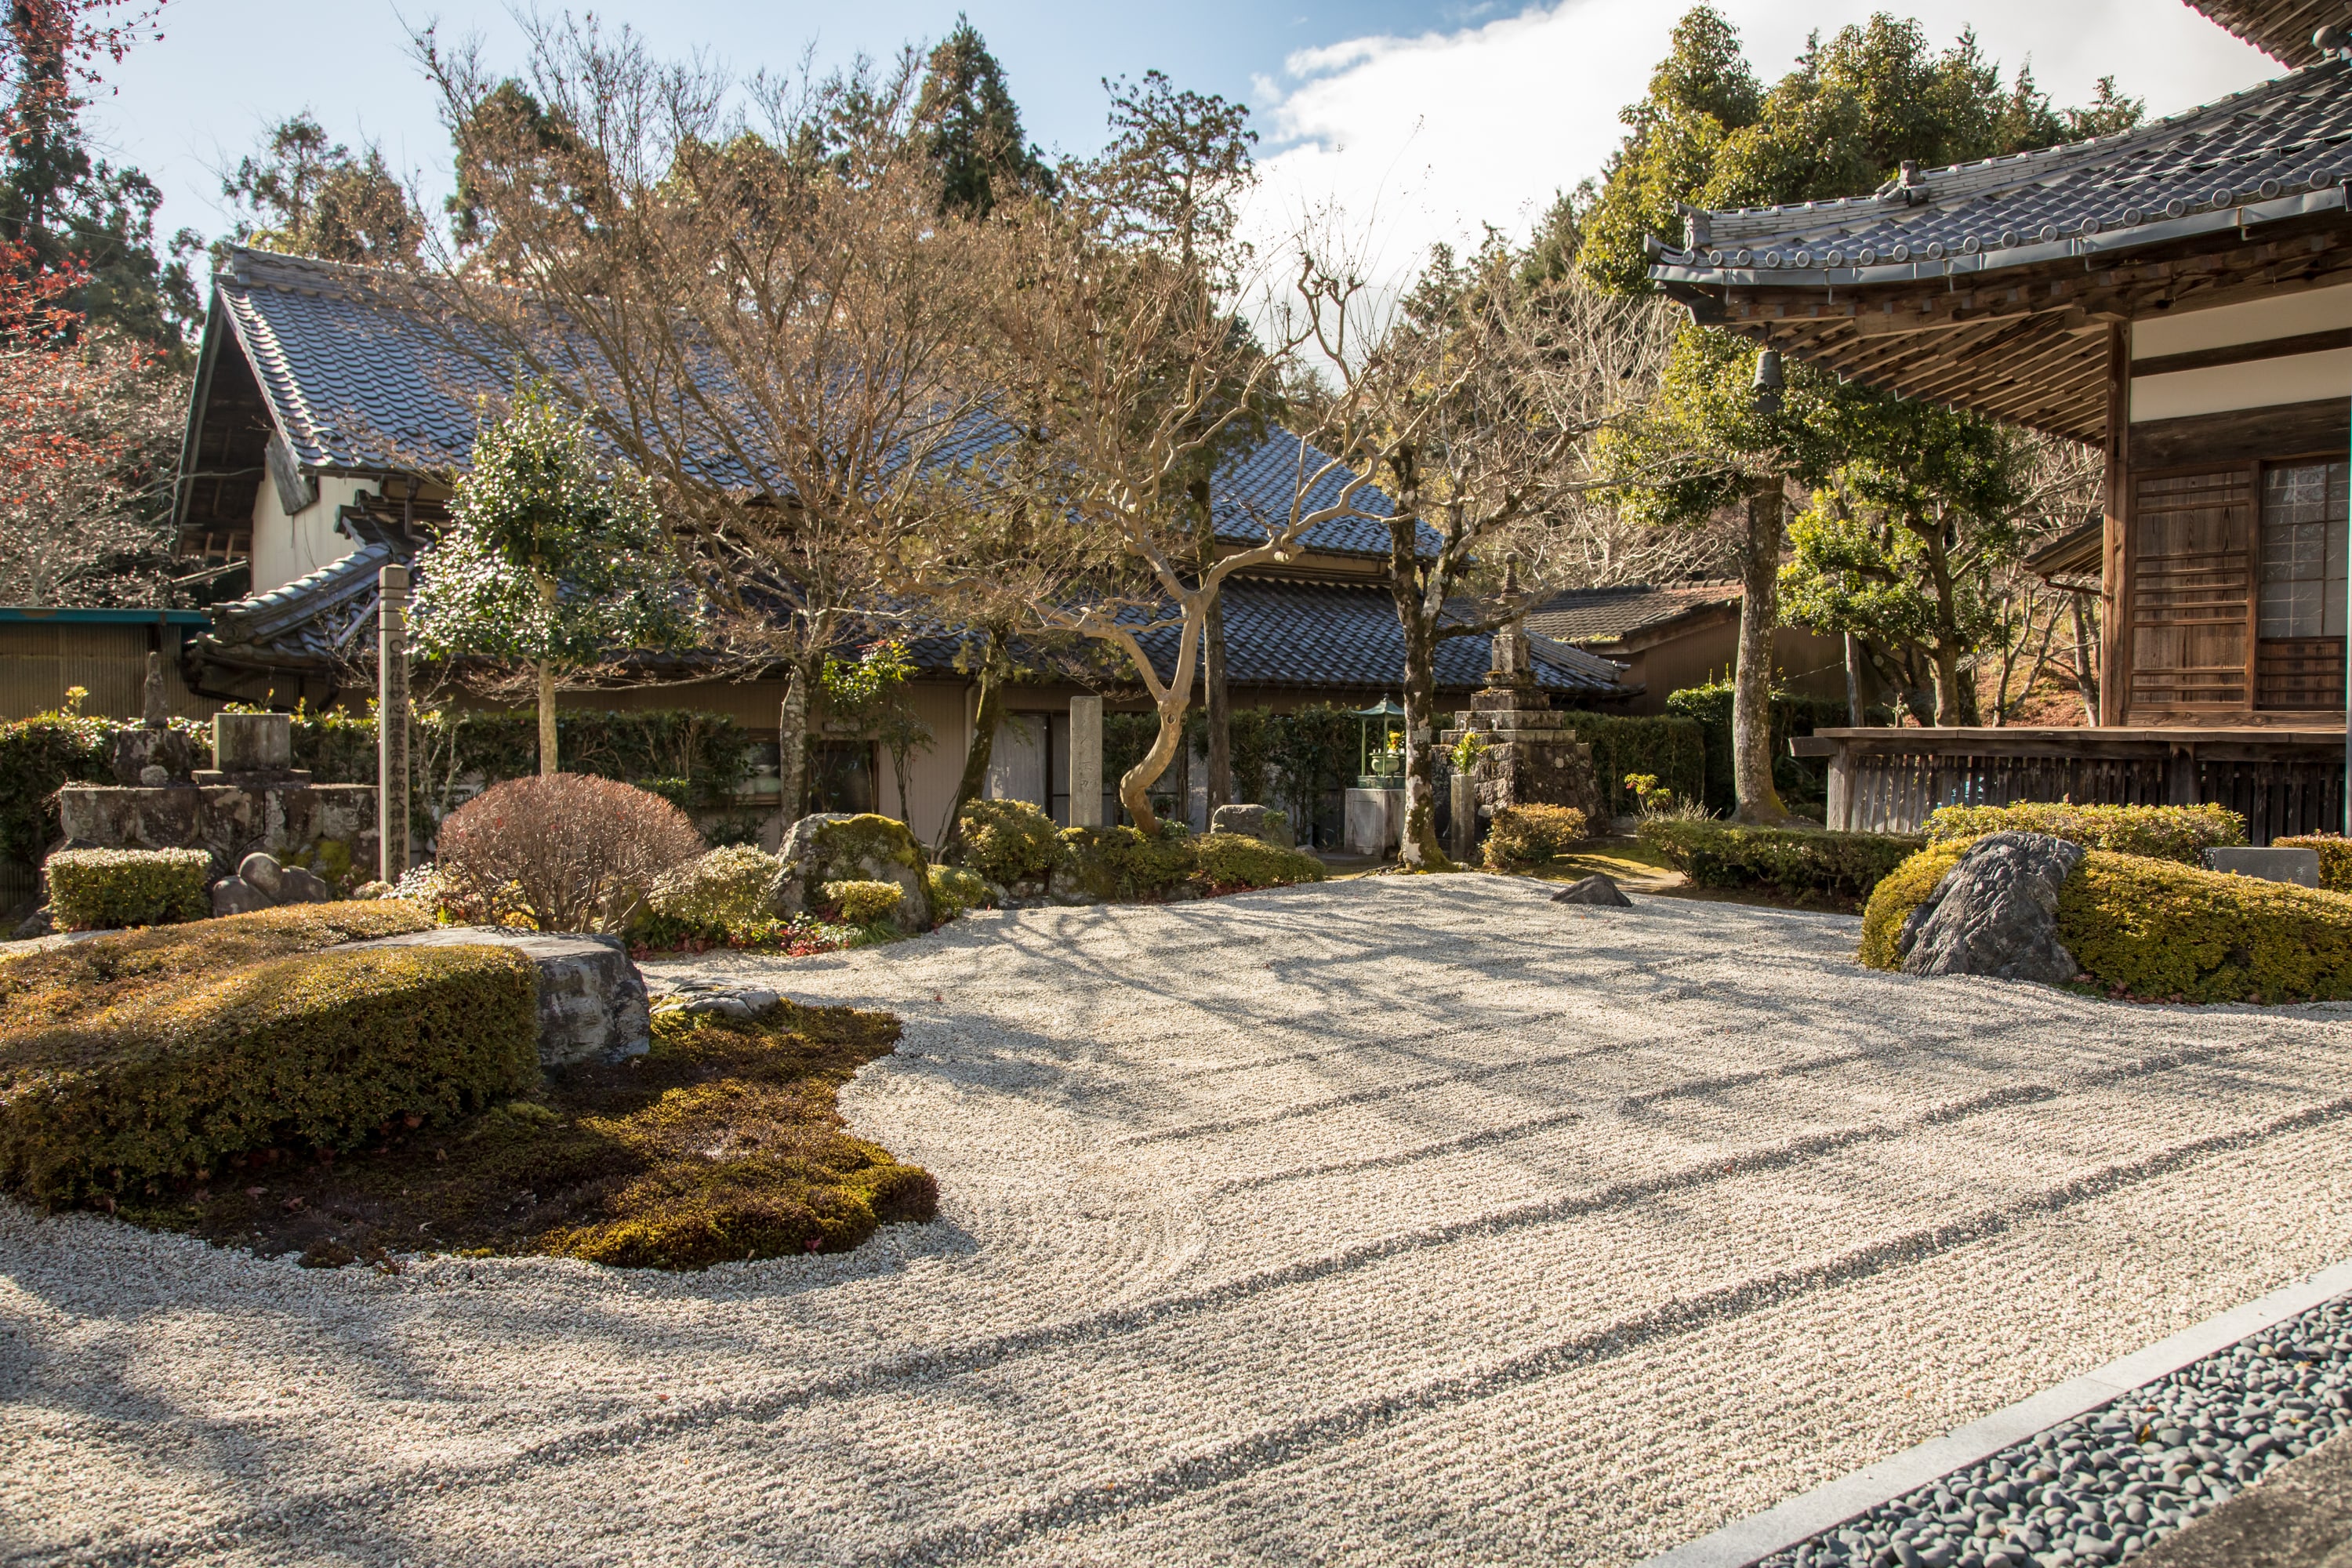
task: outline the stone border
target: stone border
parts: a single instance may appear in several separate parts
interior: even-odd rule
[[[1643,1560],[1636,1568],[1747,1568],[1772,1553],[1790,1548],[1907,1493],[2214,1353],[2256,1332],[2352,1290],[2352,1261],[2347,1259],[1948,1433],[1732,1523],[1707,1536]]]

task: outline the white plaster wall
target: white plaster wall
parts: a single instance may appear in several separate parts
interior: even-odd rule
[[[2352,285],[2278,294],[2250,301],[2190,311],[2176,311],[2132,323],[2132,353],[2135,360],[2204,350],[2317,331],[2352,327]]]
[[[335,529],[338,512],[362,490],[372,488],[373,480],[331,476],[318,478],[318,500],[290,517],[279,505],[276,486],[265,476],[257,486],[252,516],[252,593],[267,593],[342,559],[355,548],[354,542]]]
[[[2331,398],[2352,400],[2352,349],[2341,349],[2134,378],[2131,387],[2130,417],[2134,423],[2302,403]]]

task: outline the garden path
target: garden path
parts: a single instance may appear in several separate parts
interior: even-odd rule
[[[692,967],[899,1012],[907,1039],[843,1094],[853,1126],[939,1176],[943,1216],[856,1251],[667,1277],[551,1260],[419,1260],[398,1277],[302,1270],[75,1215],[47,1220],[0,1205],[0,1561],[626,1563],[1626,1563],[1979,1415],[2352,1252],[2352,1016],[2323,1009],[2127,1008],[2017,984],[1888,976],[1853,964],[1853,919],[1656,898],[1622,911],[1552,906],[1540,884],[1467,877],[1369,879],[1172,906],[982,913],[919,942],[810,960],[704,959]]]

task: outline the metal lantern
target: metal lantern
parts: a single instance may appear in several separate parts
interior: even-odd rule
[[[1380,703],[1354,712],[1360,720],[1361,745],[1361,768],[1359,785],[1369,788],[1393,787],[1397,781],[1386,775],[1374,773],[1370,745],[1370,724],[1377,720],[1382,722],[1385,754],[1388,721],[1406,718],[1406,710],[1383,696]]]

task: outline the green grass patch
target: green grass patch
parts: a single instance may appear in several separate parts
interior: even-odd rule
[[[936,1211],[937,1187],[929,1173],[845,1131],[835,1092],[861,1066],[895,1049],[899,1025],[887,1014],[785,1004],[756,1023],[677,1016],[656,1018],[652,1053],[617,1065],[578,1068],[549,1076],[541,1090],[443,1130],[398,1121],[359,1152],[324,1160],[301,1148],[269,1148],[235,1161],[212,1180],[124,1203],[127,1218],[322,1267],[366,1259],[394,1269],[401,1251],[568,1256],[613,1266],[696,1269],[724,1261],[854,1248],[884,1222],[929,1220]]]

